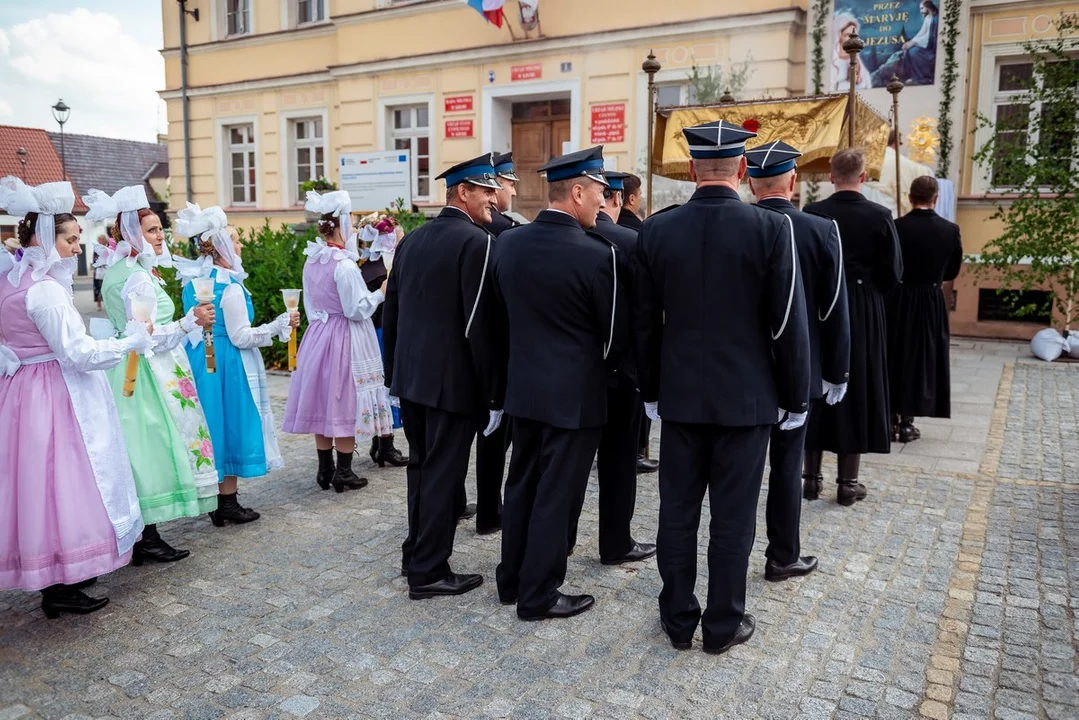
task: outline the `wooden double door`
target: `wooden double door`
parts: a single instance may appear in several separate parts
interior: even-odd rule
[[[514,207],[516,211],[531,220],[548,205],[546,180],[536,171],[552,158],[562,154],[563,143],[571,140],[569,116],[551,116],[535,119],[531,117],[516,117],[520,115],[537,115],[541,109],[540,103],[527,103],[519,111],[519,105],[514,106],[514,118],[512,122],[512,147],[516,173],[520,180]],[[559,103],[542,103],[552,110],[559,110]]]

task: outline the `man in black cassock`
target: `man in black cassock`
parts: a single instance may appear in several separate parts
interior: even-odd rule
[[[939,216],[934,210],[937,201],[938,183],[932,176],[922,176],[913,181],[909,194],[913,210],[895,222],[903,261],[903,281],[892,293],[888,301],[890,397],[892,414],[899,416],[898,441],[905,443],[915,440],[921,435],[913,423],[914,417],[950,418],[950,335],[948,311],[942,289],[943,283],[954,280],[960,271],[963,255],[959,227]]]
[[[837,499],[841,505],[848,506],[867,497],[866,487],[858,481],[861,455],[867,453],[889,453],[892,435],[888,385],[887,326],[883,296],[897,285],[902,275],[903,264],[890,209],[865,199],[860,190],[866,179],[864,154],[860,148],[840,150],[831,160],[831,180],[837,190],[830,198],[806,206],[806,210],[834,219],[838,225],[846,274],[851,339],[850,362],[851,374],[845,399],[836,405],[815,404],[809,422],[803,471],[803,495],[806,500],[819,498],[823,483],[821,468],[823,451],[835,452],[838,456]]]
[[[599,517],[599,551],[601,564],[614,565],[644,560],[656,554],[655,544],[639,543],[633,539],[630,526],[634,514],[637,479],[637,450],[640,420],[643,415],[643,406],[638,389],[636,363],[631,352],[626,352],[617,368],[612,372],[607,391],[607,421],[603,428],[598,451]],[[614,221],[619,215],[626,173],[605,172],[609,186],[604,193],[605,205],[598,215],[595,230],[615,246],[618,258],[618,290],[627,298],[631,297],[635,272],[637,232],[618,225]],[[571,554],[575,545],[578,523],[585,496],[582,486],[571,525],[569,544]],[[632,323],[632,303],[627,301],[628,325]]]
[[[626,313],[617,293],[616,249],[605,239],[592,231],[605,197],[601,146],[555,158],[540,169],[546,172],[550,205],[530,224],[506,231],[496,243],[494,258],[495,293],[506,316],[508,359],[504,411],[513,418],[513,448],[505,490],[501,560],[496,573],[500,600],[506,604],[516,603],[518,617],[526,621],[568,617],[585,611],[595,603],[591,595],[567,595],[558,591],[565,579],[570,527],[576,502],[586,483],[607,417],[607,381],[628,334]]]
[[[410,455],[407,469],[409,534],[402,548],[402,573],[407,575],[411,599],[466,593],[482,584],[482,575],[452,573],[449,563],[459,511],[455,501],[467,473],[472,442],[478,428],[496,429],[502,415],[493,409],[502,382],[497,357],[496,326],[489,268],[493,241],[479,223],[489,222],[497,184],[490,153],[460,164],[439,176],[447,182],[447,205],[436,218],[404,237],[397,250],[389,277],[383,319],[385,376],[392,396],[398,398]]]
[[[704,651],[718,654],[747,641],[754,633],[755,619],[745,611],[746,576],[755,530],[756,511],[769,436],[777,421],[788,431],[802,426],[809,411],[809,336],[791,221],[781,213],[743,203],[736,191],[746,170],[745,142],[756,134],[724,121],[683,129],[691,155],[690,173],[698,188],[687,203],[646,218],[639,237],[635,321],[641,390],[647,411],[654,419],[662,415],[658,563],[663,586],[659,599],[662,626],[676,649],[689,649],[697,624],[702,624]],[[700,513],[707,490],[711,514],[708,551],[708,604],[703,613],[694,593]]]
[[[841,401],[847,387],[850,349],[849,322],[840,239],[835,221],[800,211],[791,202],[797,183],[796,160],[802,153],[782,140],[775,140],[746,152],[750,187],[759,206],[779,211],[789,217],[793,225],[808,321],[810,353],[810,401],[834,404]],[[778,581],[812,572],[817,566],[817,557],[800,555],[800,511],[802,496],[800,473],[805,437],[805,426],[787,432],[776,426],[772,429],[769,447],[770,472],[766,515],[768,539],[765,572],[766,580]]]

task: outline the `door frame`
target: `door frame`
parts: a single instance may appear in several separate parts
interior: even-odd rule
[[[581,148],[581,83],[580,78],[554,81],[540,81],[483,87],[481,93],[482,112],[481,135],[482,148],[498,153],[511,151],[512,133],[512,120],[506,115],[506,127],[499,129],[498,138],[495,131],[494,108],[496,100],[512,103],[563,97],[568,93],[570,100],[570,140],[573,150]]]

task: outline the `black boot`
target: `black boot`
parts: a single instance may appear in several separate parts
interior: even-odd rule
[[[226,520],[238,524],[248,523],[260,519],[260,514],[256,511],[241,506],[238,501],[238,493],[218,495],[218,508],[208,514],[215,527],[224,527]]]
[[[146,560],[162,563],[179,561],[191,555],[188,550],[179,550],[172,547],[160,537],[155,524],[146,525],[141,539],[135,543],[132,556],[132,564],[140,567]]]
[[[333,476],[332,483],[335,491],[339,493],[343,492],[346,487],[352,489],[359,489],[365,487],[368,483],[367,479],[356,475],[351,467],[354,453],[345,453],[337,451],[337,468]]]
[[[320,488],[324,490],[329,489],[335,472],[335,466],[333,456],[334,451],[332,448],[325,450],[317,450],[319,465],[316,481]]]
[[[59,584],[48,587],[42,590],[41,608],[48,619],[57,619],[61,613],[88,614],[99,610],[108,604],[108,598],[94,598],[87,595],[72,586]]]
[[[909,416],[903,416],[900,420],[897,435],[897,440],[901,443],[910,443],[920,438],[920,432],[913,424],[913,417]]]
[[[822,462],[822,453],[818,451],[805,451],[804,455],[802,479],[803,479],[803,498],[810,501],[818,499],[822,490],[823,482],[823,477],[821,472]]]
[[[856,502],[864,499],[867,495],[867,488],[857,481],[860,467],[860,455],[855,454],[851,455],[842,454],[838,456],[837,491],[837,502],[844,506],[851,506]]]
[[[407,466],[409,458],[401,454],[394,446],[394,438],[391,434],[390,436],[376,437],[372,449],[372,458],[381,468],[388,464],[394,467],[400,467]],[[377,445],[377,451],[374,449]]]
[[[379,456],[379,436],[375,435],[372,439],[371,447],[369,451],[369,454],[373,462],[378,462]]]

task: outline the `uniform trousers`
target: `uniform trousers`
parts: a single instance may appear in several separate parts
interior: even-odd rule
[[[477,504],[476,526],[478,530],[488,530],[501,527],[502,521],[502,486],[506,464],[506,454],[510,443],[512,418],[504,416],[499,428],[489,436],[484,436],[481,430],[476,437],[476,470]]]
[[[401,414],[410,453],[406,474],[409,533],[402,547],[403,566],[407,571],[409,585],[413,587],[438,582],[450,574],[449,558],[452,553],[458,516],[455,506],[456,490],[463,485],[467,473],[472,442],[480,420],[477,416],[457,414],[401,399]]]
[[[744,615],[749,555],[754,541],[756,509],[771,426],[730,427],[663,420],[661,436],[662,463],[659,474],[660,502],[657,561],[663,585],[659,598],[660,617],[674,641],[690,641],[699,622],[702,626],[704,644],[719,647],[732,638]],[[698,532],[704,493],[708,490],[711,520],[709,530],[707,607],[702,614],[695,592]]]
[[[770,469],[766,511],[766,520],[768,543],[765,556],[781,565],[788,565],[797,561],[800,555],[800,513],[802,502],[802,487],[801,480],[802,458],[807,428],[805,424],[794,430],[781,430],[779,424],[772,426],[769,449],[769,459]]]
[[[608,389],[607,410],[607,423],[603,426],[597,454],[599,494],[599,551],[601,560],[613,560],[623,557],[632,550],[633,542],[630,526],[634,512],[637,482],[636,464],[640,424],[643,408],[638,391],[633,387],[613,387]],[[571,550],[576,544],[578,525],[588,485],[584,485],[576,501],[568,546]]]
[[[505,601],[516,599],[518,615],[539,615],[547,612],[558,601],[558,588],[564,583],[567,565],[568,535],[576,500],[585,485],[601,434],[601,427],[572,430],[558,428],[536,421],[514,418],[512,431],[513,447],[505,491],[502,539],[502,559],[496,571],[499,598]]]
[[[638,447],[638,454],[645,457],[649,448],[652,422],[644,413],[644,407],[642,402],[639,409],[642,415],[640,425]]]

